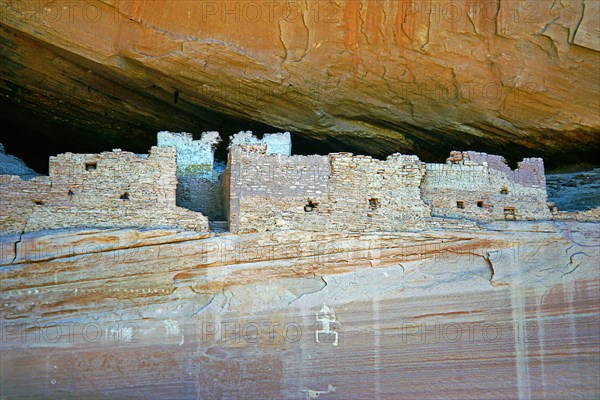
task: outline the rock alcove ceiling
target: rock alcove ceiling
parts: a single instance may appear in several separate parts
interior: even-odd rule
[[[159,130],[188,131],[219,130],[224,137],[246,128],[259,133],[285,129],[295,133],[295,151],[302,153],[324,153],[342,150],[382,157],[397,151],[418,155],[426,161],[442,161],[452,149],[470,149],[503,155],[513,162],[527,156],[543,156],[549,169],[594,165],[600,147],[599,118],[600,51],[598,40],[598,1],[518,2],[489,0],[438,2],[329,1],[288,3],[284,6],[237,2],[157,2],[109,0],[84,2],[3,1],[1,5],[0,80],[2,131],[0,138],[9,153],[19,156],[40,172],[45,172],[47,156],[65,151],[94,152],[118,147],[145,153]]]

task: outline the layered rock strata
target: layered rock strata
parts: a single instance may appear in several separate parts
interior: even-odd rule
[[[305,399],[321,391],[323,399],[397,398],[398,393],[420,398],[596,398],[600,392],[600,351],[598,246],[599,224],[503,222],[488,226],[486,231],[427,231],[416,233],[347,234],[297,232],[211,235],[161,230],[88,230],[30,234],[1,238],[1,294],[2,331],[0,380],[2,396],[82,398],[120,397],[135,398],[274,398]]]

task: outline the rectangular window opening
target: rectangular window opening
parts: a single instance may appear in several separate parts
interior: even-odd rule
[[[516,208],[511,207],[507,207],[505,208],[504,209],[504,219],[508,221],[512,221],[516,220],[515,209]]]
[[[371,198],[368,200],[369,204],[369,209],[371,210],[375,210],[379,208],[380,206],[379,199],[375,198]]]

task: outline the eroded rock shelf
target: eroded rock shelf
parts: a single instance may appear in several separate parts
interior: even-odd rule
[[[398,390],[418,398],[469,398],[510,397],[592,398],[599,390],[599,314],[598,224],[573,222],[547,223],[507,222],[496,231],[359,234],[338,234],[298,232],[205,235],[165,230],[79,230],[6,237],[2,240],[2,395],[87,398],[119,397],[136,398],[240,398],[310,398],[308,390],[328,392],[326,398],[393,398]],[[329,309],[329,330],[324,328],[325,317],[317,315],[325,304]]]

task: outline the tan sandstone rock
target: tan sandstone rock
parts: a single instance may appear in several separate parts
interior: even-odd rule
[[[164,230],[86,230],[4,236],[0,246],[2,334],[0,379],[2,395],[10,397],[124,398],[278,398],[305,399],[318,392],[331,399],[366,398],[397,399],[398,393],[415,398],[596,398],[600,392],[598,299],[600,295],[598,267],[598,224],[574,222],[546,223],[507,222],[479,232],[435,231],[417,233],[341,234],[291,231],[237,235],[207,235]]]
[[[70,129],[53,139],[64,143],[81,143],[94,132],[97,146],[119,140],[138,147],[147,144],[155,130],[196,131],[217,126],[227,134],[238,124],[250,121],[286,129],[339,150],[340,145],[361,154],[385,155],[397,151],[427,157],[444,157],[453,147],[514,156],[544,156],[550,164],[590,161],[599,148],[599,88],[598,15],[600,4],[594,0],[574,1],[458,0],[340,1],[336,0],[275,2],[264,1],[105,1],[79,3],[28,1],[2,3],[2,71],[6,95],[2,100],[12,109],[44,117]]]

